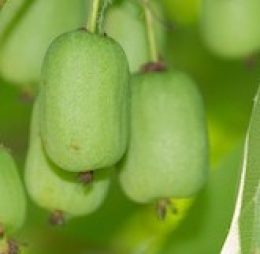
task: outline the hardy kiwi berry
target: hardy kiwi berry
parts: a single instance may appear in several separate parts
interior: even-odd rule
[[[85,30],[78,30],[61,35],[51,45],[44,60],[41,85],[42,99],[40,105],[42,116],[40,126],[43,144],[50,159],[60,167],[66,170],[74,172],[88,171],[111,166],[117,162],[125,153],[128,136],[128,122],[129,114],[128,95],[129,69],[126,57],[122,49],[114,40],[102,35],[89,33]]]
[[[120,164],[120,178],[121,186],[129,197],[133,200],[142,203],[151,202],[157,200],[166,200],[171,197],[184,198],[194,195],[203,185],[207,177],[208,161],[208,146],[204,110],[201,96],[193,82],[186,74],[178,71],[162,70],[163,66],[159,65],[152,67],[152,65],[145,68],[146,71],[152,70],[154,71],[133,75],[131,82],[131,137],[129,147],[126,156]],[[160,70],[158,73],[153,70]]]
[[[7,1],[6,6],[2,9],[3,15],[4,29],[9,26],[10,22],[9,19],[11,19],[12,25],[5,37],[1,39],[1,24],[0,27],[0,73],[5,79],[22,87],[31,86],[39,82],[41,66],[46,50],[53,39],[60,34],[79,27],[84,23],[85,17],[85,0],[39,0],[35,1],[17,0]],[[0,23],[2,21],[0,16]],[[9,18],[10,15],[13,19]]]
[[[26,199],[24,189],[15,164],[14,160],[10,154],[5,148],[1,147],[0,150],[0,238],[6,236],[12,236],[15,232],[21,228],[25,221],[26,215]]]
[[[106,33],[117,41],[123,48],[127,56],[129,62],[130,70],[134,72],[138,71],[144,62],[147,62],[149,59],[149,52],[147,44],[145,21],[140,14],[142,10],[140,6],[136,3],[131,1],[123,1],[120,5],[116,5],[111,7],[107,12],[106,16],[105,29]],[[166,42],[165,30],[164,32],[163,27],[159,21],[154,23],[155,32],[159,47],[162,52]],[[150,1],[151,6],[149,7],[153,9],[155,15],[160,18],[162,15],[162,9],[160,5],[161,3],[157,1]]]
[[[31,130],[29,148],[26,162],[25,177],[26,186],[30,196],[38,205],[52,212],[52,216],[50,220],[51,224],[61,224],[65,218],[69,218],[88,214],[96,210],[102,203],[107,193],[110,180],[110,173],[111,169],[101,169],[94,173],[82,173],[81,174],[65,171],[57,166],[49,160],[44,151],[40,137],[39,124],[40,115],[38,98],[34,106],[31,123]],[[92,178],[86,178],[90,174]],[[82,176],[85,174],[85,178]],[[87,179],[89,181],[83,181]]]
[[[260,0],[203,0],[201,16],[202,34],[208,47],[215,53],[222,56],[231,58],[244,57],[250,55],[256,50],[260,48],[260,25],[259,27],[260,19]]]

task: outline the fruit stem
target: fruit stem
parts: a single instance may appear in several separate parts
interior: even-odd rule
[[[92,0],[92,9],[88,22],[87,26],[89,31],[93,33],[96,33],[97,29],[97,25],[98,21],[99,11],[101,0]]]
[[[149,47],[150,57],[152,62],[158,62],[159,60],[159,55],[158,53],[156,39],[154,27],[154,22],[153,17],[149,4],[149,0],[142,0],[144,10],[146,26],[147,34],[148,45]]]

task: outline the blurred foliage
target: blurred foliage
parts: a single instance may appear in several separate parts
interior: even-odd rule
[[[0,10],[2,8],[6,1],[7,0],[0,0]]]
[[[108,197],[105,203],[98,212],[85,218],[75,219],[59,229],[48,226],[48,214],[31,203],[26,227],[17,236],[18,240],[27,250],[27,254],[89,253],[94,254],[135,253],[182,254],[219,253],[220,247],[224,239],[230,220],[234,203],[234,199],[239,171],[240,151],[237,147],[237,143],[243,139],[248,125],[250,113],[259,78],[260,59],[258,53],[246,59],[232,60],[233,61],[218,58],[207,51],[202,42],[197,24],[200,1],[196,0],[163,0],[163,7],[167,16],[164,22],[157,21],[161,26],[167,37],[163,55],[169,64],[190,74],[198,84],[204,97],[208,118],[212,166],[213,170],[208,184],[195,200],[175,201],[178,213],[170,215],[165,222],[158,221],[153,206],[144,207],[130,203],[122,193],[115,177]],[[21,91],[0,79],[0,141],[11,149],[17,160],[19,167],[23,168],[27,145],[32,99],[28,93]],[[129,27],[127,40],[136,40],[134,27]],[[161,245],[165,245],[163,250],[159,250]]]
[[[31,110],[31,99],[29,95],[20,91],[6,83],[2,80],[0,80],[0,141],[2,143],[12,150],[17,159],[20,167],[24,164],[23,163],[27,148],[27,143],[29,128],[29,122]]]
[[[195,23],[198,19],[202,0],[162,0],[162,2],[165,6],[166,12],[171,20],[177,23],[178,24],[185,25],[189,25]]]
[[[237,186],[238,187],[242,150],[241,144],[239,147],[224,159],[216,169],[211,174],[208,184],[202,192],[198,196],[186,219],[180,227],[170,235],[168,236],[168,240],[161,253],[168,254],[185,254],[190,253],[194,254],[209,253],[220,253],[221,248],[226,236],[232,215],[236,197]]]
[[[156,215],[156,209],[155,205],[145,206],[141,208],[132,216],[128,220],[125,224],[120,230],[117,236],[114,240],[113,245],[117,251],[118,254],[122,253],[131,254],[138,254],[145,253],[149,254],[158,253],[168,233],[172,231],[178,227],[189,210],[194,200],[188,199],[171,199],[171,208],[164,220],[160,220]]]

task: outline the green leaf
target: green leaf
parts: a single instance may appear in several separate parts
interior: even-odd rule
[[[241,253],[243,254],[260,253],[260,88],[255,100],[255,104],[252,116],[248,134],[248,145],[247,158],[246,175],[244,187],[243,198],[241,213],[239,220],[240,231]]]
[[[231,250],[235,254],[260,254],[260,158],[259,154],[260,148],[260,88],[255,99],[255,104],[253,110],[245,144],[244,155],[244,161],[241,175],[239,191],[237,193],[237,200],[232,222],[229,232],[222,250],[221,254],[229,254]]]

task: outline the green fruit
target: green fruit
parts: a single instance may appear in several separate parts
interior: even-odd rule
[[[124,1],[122,4],[114,6],[108,10],[106,17],[105,28],[106,33],[120,43],[124,50],[127,56],[129,62],[130,68],[132,72],[138,71],[143,64],[149,60],[149,50],[147,46],[147,39],[146,32],[145,21],[143,17],[142,8],[136,3],[129,1]],[[160,22],[156,21],[154,24],[157,40],[159,42],[159,46],[161,50],[163,50],[166,39],[164,28]],[[153,11],[154,15],[160,19],[162,15],[161,7],[157,1],[153,1],[152,6]]]
[[[204,184],[207,177],[208,161],[208,146],[204,110],[202,100],[200,95],[192,80],[183,73],[175,71],[163,71],[163,72],[139,74],[133,76],[131,84],[131,102],[132,106],[131,111],[131,138],[128,151],[120,166],[121,169],[120,178],[121,185],[128,196],[135,201],[144,203],[153,201],[157,199],[161,199],[173,197],[178,198],[184,198],[194,195]]]
[[[25,221],[26,213],[26,202],[25,193],[18,172],[17,168],[13,159],[11,155],[2,147],[0,149],[0,227],[7,236],[11,235],[21,228]]]
[[[29,149],[26,162],[25,179],[26,184],[30,197],[40,206],[52,212],[60,211],[69,217],[85,215],[94,212],[102,203],[108,191],[111,169],[103,169],[95,172],[93,182],[86,184],[80,182],[78,174],[65,171],[53,164],[46,156],[42,146],[39,128],[39,121],[40,117],[38,100],[34,107],[31,124],[31,129]]]
[[[20,9],[22,9],[24,4],[25,4],[26,0],[13,0],[11,1],[7,0],[9,1],[4,1],[4,5],[1,6],[3,7],[0,7],[0,41],[2,41],[4,36],[3,35],[7,33],[11,25],[11,24],[15,19]],[[0,5],[1,5],[1,0],[0,1]]]
[[[232,57],[230,58],[243,57],[249,55],[260,48],[260,25],[259,27],[260,19],[260,0],[204,0],[202,8],[201,18],[202,32],[204,38],[207,46],[215,53],[225,57]]]
[[[8,0],[6,3],[4,0],[4,5],[2,9],[1,8],[0,19],[0,43],[2,40],[4,35],[12,22],[17,15],[17,14],[22,7],[25,3],[25,0]]]
[[[110,166],[116,163],[123,155],[126,149],[127,142],[128,116],[128,83],[129,75],[128,64],[124,53],[120,46],[112,39],[95,34],[92,34],[82,30],[79,30],[62,35],[53,42],[48,51],[43,65],[42,84],[42,91],[43,99],[41,105],[42,114],[41,125],[41,132],[44,146],[49,157],[58,165],[65,170],[77,172],[96,169]]]
[[[45,53],[51,41],[60,34],[79,27],[84,23],[85,1],[81,0],[72,1],[70,0],[39,0],[27,2],[24,12],[7,37],[1,42],[0,49],[0,74],[7,80],[19,84],[25,85],[37,83],[39,81],[40,77],[41,64]]]

